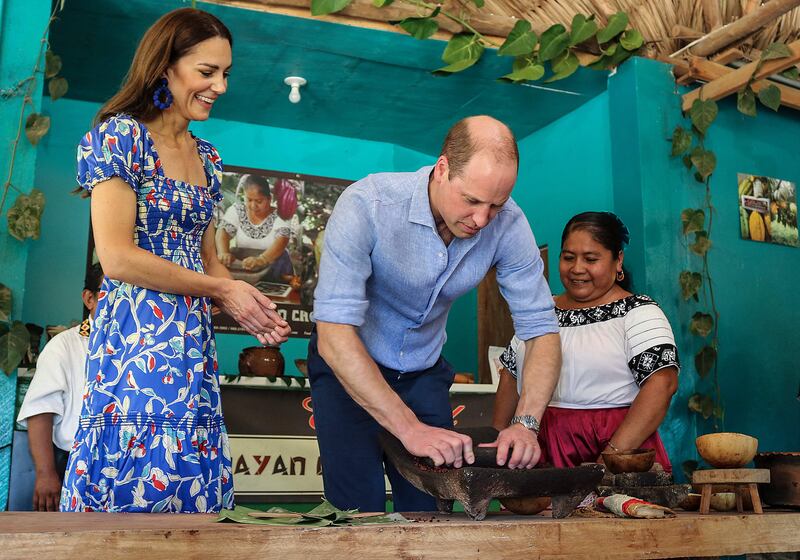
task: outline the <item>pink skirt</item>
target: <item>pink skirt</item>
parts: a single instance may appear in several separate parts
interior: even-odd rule
[[[548,407],[543,416],[539,438],[542,454],[541,463],[548,463],[558,468],[578,466],[585,462],[596,462],[628,412],[629,407],[600,409],[573,409]],[[656,431],[646,439],[640,447],[656,450],[656,459],[667,472],[672,472],[671,464],[659,435]]]

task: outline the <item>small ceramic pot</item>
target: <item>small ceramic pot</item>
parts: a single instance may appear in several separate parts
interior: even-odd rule
[[[277,347],[249,347],[243,349],[239,356],[238,368],[240,375],[249,376],[275,377],[283,375],[285,364],[284,358],[280,351]]]
[[[760,485],[759,490],[763,501],[772,506],[781,506],[800,507],[800,452],[768,452],[757,454],[754,459],[756,468],[765,468],[770,470],[770,484]]]

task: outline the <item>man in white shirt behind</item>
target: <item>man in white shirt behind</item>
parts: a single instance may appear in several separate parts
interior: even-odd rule
[[[86,365],[90,327],[90,318],[78,325],[58,334],[47,343],[38,358],[35,373],[24,399],[17,421],[23,426],[27,425],[30,451],[35,465],[35,482],[32,507],[36,511],[58,511],[63,477],[67,459],[78,425],[86,377]],[[97,296],[103,280],[103,272],[99,263],[92,266],[87,273],[82,294],[83,303],[89,311],[89,317],[93,318],[97,304]]]

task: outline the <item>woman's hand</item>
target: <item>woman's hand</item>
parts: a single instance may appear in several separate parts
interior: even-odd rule
[[[260,269],[265,267],[268,263],[262,255],[258,257],[248,257],[243,260],[242,265],[244,269],[250,271]]]
[[[291,330],[288,324],[276,311],[276,306],[272,301],[253,286],[245,282],[237,280],[229,280],[226,284],[217,298],[217,302],[223,310],[263,344],[268,345],[277,345],[287,340]]]
[[[233,255],[229,252],[225,252],[218,255],[218,258],[221,264],[223,264],[226,268],[230,268],[231,265],[235,259],[234,259]]]

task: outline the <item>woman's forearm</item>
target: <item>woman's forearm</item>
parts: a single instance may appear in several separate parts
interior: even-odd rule
[[[285,237],[278,237],[268,249],[261,253],[260,257],[267,265],[278,259],[288,246],[289,238]]]
[[[611,445],[620,450],[637,448],[656,431],[666,415],[672,396],[677,389],[677,370],[671,367],[657,372],[647,380],[634,400],[625,418],[611,438]]]

